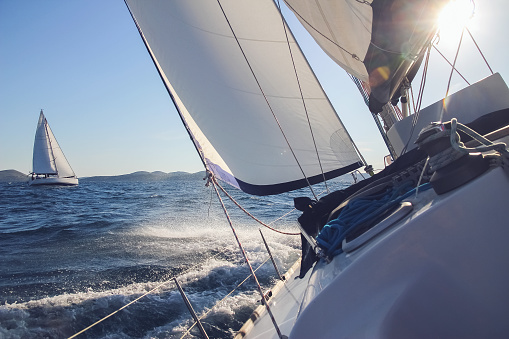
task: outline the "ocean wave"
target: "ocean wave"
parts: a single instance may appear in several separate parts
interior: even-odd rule
[[[89,337],[117,337],[121,338],[180,337],[192,322],[172,279],[168,277],[164,280],[130,284],[122,287],[103,291],[95,291],[91,289],[85,292],[66,294],[18,303],[6,303],[0,307],[0,331],[6,338],[43,337],[57,338],[69,336],[124,306],[152,289],[157,290],[87,332]],[[208,314],[203,320],[210,337],[221,337],[230,332],[229,328],[236,328],[248,318],[259,297],[253,292],[254,286],[251,280],[224,301],[215,305],[250,274],[245,265],[220,258],[216,255],[190,270],[180,274],[178,278],[195,310],[200,315]],[[268,285],[275,281],[273,275],[260,280],[263,284]],[[260,276],[265,276],[267,272],[259,271]]]
[[[232,336],[232,328],[239,328],[260,298],[256,292],[251,278],[223,302],[214,306],[248,276],[249,271],[239,250],[229,224],[219,203],[201,181],[177,181],[156,183],[84,183],[74,189],[62,189],[18,187],[0,191],[0,208],[13,212],[0,217],[0,338],[60,338],[72,335],[166,281],[170,281],[139,301],[116,314],[85,334],[83,338],[179,338],[193,322],[170,278],[177,276],[198,314],[205,315],[204,324],[210,337],[223,338]],[[262,230],[281,272],[287,270],[299,256],[300,237],[284,235],[265,229],[233,205],[231,201],[225,200],[234,227],[252,265],[255,269],[269,258],[258,229]],[[245,202],[248,209],[265,222],[270,222],[293,208],[289,197],[245,197],[238,191],[232,190],[235,197]],[[269,261],[256,271],[261,284],[268,288],[275,280],[275,269]],[[295,213],[272,226],[287,231],[296,232]]]

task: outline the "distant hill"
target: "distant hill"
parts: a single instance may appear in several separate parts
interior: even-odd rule
[[[167,173],[159,171],[151,172],[142,171],[138,171],[130,174],[119,175],[115,176],[99,176],[79,178],[79,180],[83,182],[88,181],[161,181],[177,179],[202,179],[205,175],[204,171],[195,173],[179,172],[175,172]]]
[[[28,175],[18,171],[14,170],[10,169],[12,170],[0,170],[0,182],[27,182],[28,180]]]
[[[161,181],[179,179],[202,179],[206,176],[204,171],[194,173],[180,172],[175,172],[167,173],[159,171],[151,172],[140,171],[128,174],[113,176],[99,176],[79,178],[80,182],[89,181]],[[0,170],[0,182],[28,182],[28,175],[15,170]]]

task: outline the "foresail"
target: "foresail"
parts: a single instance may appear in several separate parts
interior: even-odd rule
[[[52,148],[52,151],[54,159],[54,163],[56,164],[56,168],[58,173],[58,177],[74,177],[75,174],[67,160],[54,135],[50,127],[47,123],[47,129]]]
[[[349,73],[369,85],[371,92],[369,105],[372,112],[381,112],[382,106],[395,97],[399,98],[398,90],[401,82],[409,72],[415,72],[414,65],[419,63],[425,48],[429,43],[436,30],[437,18],[440,11],[449,0],[344,0],[340,1],[320,0],[311,1],[301,0],[285,0],[289,7],[323,50],[334,60]]]
[[[234,1],[184,0],[177,1],[125,0],[158,70],[207,168],[220,178],[252,194],[262,195],[280,193],[306,186],[305,176],[314,183],[352,171],[362,164],[349,136],[272,1],[266,0]]]

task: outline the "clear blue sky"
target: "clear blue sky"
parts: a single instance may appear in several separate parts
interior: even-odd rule
[[[0,0],[0,169],[14,169],[27,173],[31,170],[32,148],[39,111],[43,109],[53,131],[71,165],[79,177],[98,175],[117,175],[141,170],[170,172],[177,171],[195,172],[204,169],[142,42],[123,1],[111,0],[35,1]],[[387,153],[369,114],[353,84],[339,67],[330,68],[332,64],[322,53],[312,52],[308,57],[338,113],[368,162],[380,169]],[[484,0],[477,3],[477,12],[470,28],[493,68],[504,76],[509,76],[507,48],[509,29],[507,17],[509,5],[505,0]],[[462,50],[466,52],[458,61],[458,67],[472,83],[490,74],[474,50],[471,42],[467,37]],[[429,104],[445,94],[445,86],[449,72],[444,62],[435,54],[433,64],[435,71],[430,74],[430,85],[424,94],[424,102]],[[452,61],[454,54],[453,43],[442,41],[439,46]],[[456,75],[453,79],[453,89],[457,90],[465,85]],[[302,44],[305,51],[313,47],[309,41]],[[475,60],[475,67],[468,64],[469,59]],[[295,30],[298,39],[302,34]]]

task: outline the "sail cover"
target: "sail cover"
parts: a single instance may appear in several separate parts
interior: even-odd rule
[[[371,92],[369,105],[372,112],[377,113],[381,111],[383,106],[395,95],[399,98],[398,89],[402,80],[416,63],[420,62],[423,51],[435,32],[439,12],[449,0],[313,0],[285,0],[288,6],[295,14],[299,20],[325,52],[345,70],[370,86]]]
[[[33,173],[38,174],[43,174],[58,175],[58,177],[74,177],[75,174],[66,159],[42,111],[41,111],[38,122],[35,137],[33,155]]]
[[[263,195],[280,193],[306,186],[305,176],[314,183],[346,173],[360,167],[362,163],[347,132],[334,110],[272,0],[227,1],[193,0],[160,1],[154,0],[125,0],[151,56],[206,166],[215,176],[252,194]]]

